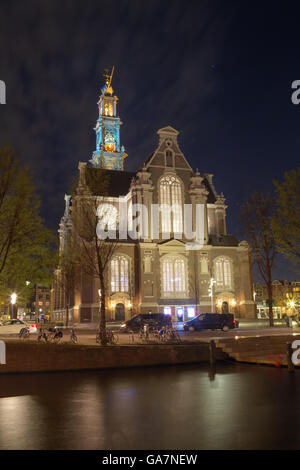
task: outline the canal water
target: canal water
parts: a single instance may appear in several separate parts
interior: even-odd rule
[[[249,365],[224,364],[218,367],[215,376],[204,366],[186,366],[103,371],[0,376],[0,449],[188,449],[295,449],[300,447],[300,371],[290,375],[287,370]]]

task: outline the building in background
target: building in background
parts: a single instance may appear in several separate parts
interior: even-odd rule
[[[128,215],[128,229],[132,228],[135,219],[132,214],[132,204],[142,203],[147,207],[149,216],[153,204],[164,205],[158,220],[159,229],[157,237],[151,238],[152,219],[148,219],[149,234],[142,239],[133,240],[129,237],[119,242],[106,274],[107,296],[106,312],[108,320],[122,321],[137,313],[158,312],[172,315],[173,320],[184,320],[202,312],[232,312],[238,317],[256,318],[255,305],[253,298],[252,276],[248,244],[244,241],[239,242],[233,235],[227,233],[225,196],[215,190],[212,174],[200,174],[199,170],[194,171],[179,146],[178,139],[179,132],[170,126],[159,129],[157,147],[136,172],[124,171],[125,150],[120,144],[120,119],[117,115],[117,99],[111,86],[111,80],[107,80],[98,102],[99,116],[96,125],[96,150],[88,162],[79,162],[79,182],[74,200],[80,203],[80,198],[86,196],[97,198],[96,194],[91,194],[85,178],[87,168],[93,171],[105,171],[109,181],[107,201],[118,209],[120,196],[125,202]],[[82,273],[80,286],[75,290],[69,320],[81,323],[97,323],[99,318],[99,284],[97,279],[91,279]],[[191,217],[194,230],[196,223],[196,205],[202,205],[203,245],[191,247],[191,239],[176,236],[182,229],[184,203],[192,207]],[[64,250],[67,238],[72,231],[72,210],[76,210],[76,204],[66,195],[65,212],[59,226],[60,250]],[[57,281],[54,285],[54,320],[64,320],[66,306],[64,294]],[[180,208],[172,213],[167,208],[174,204]],[[214,282],[211,296],[210,291],[212,278]],[[168,239],[161,235],[170,232]]]
[[[50,320],[50,313],[51,291],[49,287],[42,286],[38,285],[34,285],[32,289],[32,294],[31,298],[26,307],[26,314],[34,315],[38,318],[43,318],[46,320]]]
[[[300,314],[300,281],[274,280],[272,284],[273,302],[273,314],[274,318],[282,318],[285,316],[292,316]],[[258,283],[254,285],[254,294],[256,305],[258,318],[268,318],[269,309],[267,288],[262,284]]]

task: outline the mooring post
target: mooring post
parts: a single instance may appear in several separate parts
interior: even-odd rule
[[[287,342],[287,359],[288,371],[290,372],[294,372],[294,365],[292,359],[293,350],[292,345],[290,342]]]
[[[215,341],[213,340],[211,340],[209,344],[209,350],[210,360],[210,364],[211,366],[215,365],[216,361],[216,348]]]

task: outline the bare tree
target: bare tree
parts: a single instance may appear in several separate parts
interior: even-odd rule
[[[59,265],[56,271],[55,276],[55,286],[63,292],[66,310],[66,326],[68,326],[69,320],[69,310],[73,302],[74,293],[75,289],[78,284],[79,280],[80,266],[79,266],[77,257],[73,253],[73,244],[71,239],[68,239],[64,251],[65,252],[60,253],[59,260]]]
[[[300,266],[300,168],[285,173],[284,178],[282,182],[274,182],[277,194],[276,203],[276,211],[272,221],[272,227],[277,244],[278,250],[299,268]]]
[[[104,169],[85,169],[85,177],[86,189],[79,194],[75,195],[73,199],[72,207],[73,250],[77,258],[76,262],[80,265],[82,271],[93,278],[99,279],[100,286],[99,297],[99,327],[101,342],[102,346],[107,344],[106,329],[106,310],[108,267],[111,259],[117,247],[117,239],[101,238],[97,229],[99,222],[103,222],[108,221],[110,214],[103,212],[101,214],[97,213],[99,205],[105,202],[105,194],[107,194],[108,180]]]
[[[269,312],[269,320],[270,326],[274,326],[272,305],[273,303],[272,280],[272,270],[276,253],[276,246],[273,233],[271,227],[271,222],[274,210],[274,203],[272,197],[263,193],[255,192],[241,208],[241,219],[249,242],[252,250],[252,261],[258,268],[258,270],[266,286],[268,294]]]

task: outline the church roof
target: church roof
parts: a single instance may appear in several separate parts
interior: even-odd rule
[[[125,196],[129,191],[132,178],[136,176],[136,172],[131,172],[119,170],[105,170],[109,178],[109,183],[108,192],[111,197]]]
[[[105,196],[116,197],[121,196],[125,196],[129,191],[132,178],[136,176],[136,172],[131,172],[120,170],[115,170],[101,169],[89,167],[89,171],[95,172],[99,172],[99,175],[101,175],[101,171],[106,182],[105,185]],[[96,195],[97,195],[96,191],[91,191]],[[102,178],[102,176],[99,177]]]
[[[210,235],[209,238],[209,244],[211,244],[213,246],[230,246],[234,247],[238,246],[238,242],[234,236],[232,235]]]

